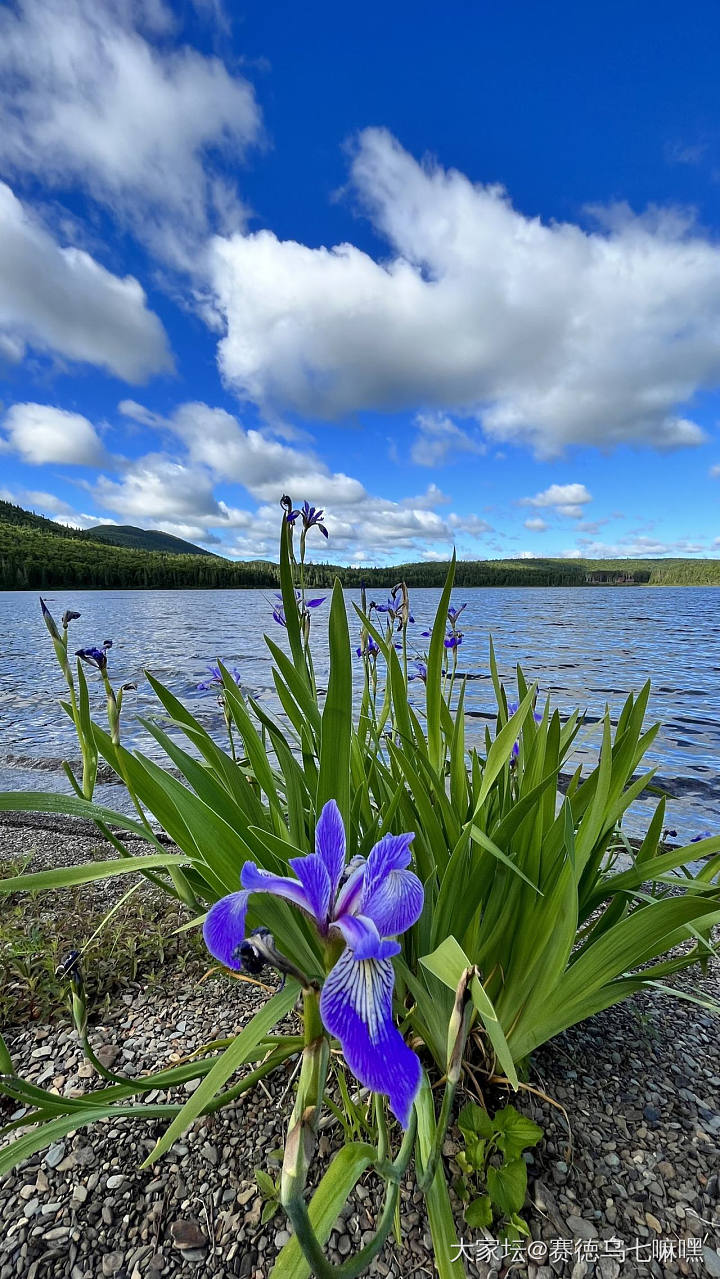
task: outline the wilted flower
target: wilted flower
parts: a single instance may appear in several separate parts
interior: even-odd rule
[[[66,629],[71,621],[79,619],[82,615],[80,613],[74,610],[66,610],[63,615],[62,620],[62,627]]]
[[[80,649],[74,654],[87,664],[101,671],[105,671],[107,666],[107,651],[111,642],[105,641],[102,648],[94,646]]]
[[[209,691],[211,688],[222,687],[223,683],[222,674],[218,665],[208,665],[208,670],[210,678],[199,683],[196,686],[199,691]],[[241,675],[235,666],[229,673],[230,673],[237,687],[241,685]]]
[[[240,971],[247,962],[255,972],[264,953],[246,933],[246,917],[250,893],[268,893],[289,900],[313,921],[321,938],[345,942],[345,948],[324,981],[319,1011],[326,1029],[340,1041],[347,1064],[363,1086],[388,1095],[391,1109],[405,1127],[422,1077],[420,1063],[395,1026],[392,1011],[394,980],[392,957],[402,949],[393,938],[415,924],[423,909],[423,887],[417,876],[408,869],[413,834],[385,835],[371,850],[367,859],[355,858],[346,867],[346,841],[343,821],[335,800],[327,801],[317,821],[315,853],[289,860],[296,878],[277,876],[248,861],[241,870],[242,889],[218,901],[209,911],[204,924],[205,943],[212,954],[226,966]]]

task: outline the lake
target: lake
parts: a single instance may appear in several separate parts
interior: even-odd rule
[[[459,670],[469,675],[466,700],[470,742],[494,718],[493,693],[488,667],[488,635],[493,634],[501,674],[510,687],[516,662],[565,717],[578,705],[588,712],[575,755],[578,761],[591,759],[598,742],[597,722],[607,702],[615,719],[626,696],[650,677],[653,683],[647,723],[660,720],[663,726],[648,758],[658,771],[658,781],[672,794],[667,822],[684,839],[705,830],[720,831],[720,592],[711,588],[622,588],[480,588],[455,591],[454,604],[466,602]],[[278,709],[263,638],[265,631],[283,643],[284,631],[272,621],[272,591],[56,591],[47,601],[58,621],[66,607],[79,610],[82,616],[71,628],[72,649],[113,639],[109,667],[114,685],[135,679],[139,690],[127,694],[123,715],[123,741],[158,756],[160,751],[135,719],[157,713],[158,704],[142,672],[146,667],[184,701],[221,741],[224,725],[213,694],[196,690],[209,664],[219,656],[239,670],[244,688],[271,710]],[[56,762],[62,757],[77,758],[72,726],[57,704],[65,688],[35,594],[0,592],[0,789],[68,789]],[[440,591],[419,588],[410,594],[416,625],[409,628],[414,652],[420,657],[427,642],[419,636],[433,617]],[[314,611],[313,646],[319,687],[327,678],[327,604]],[[104,723],[104,698],[97,674],[89,673],[97,719]],[[628,828],[637,830],[650,818],[650,804],[636,804]],[[354,649],[359,641],[359,626],[352,607],[360,592],[346,591]],[[120,788],[106,785],[98,790],[97,799],[117,807]],[[423,685],[412,685],[420,701]],[[357,692],[362,683],[358,659]]]

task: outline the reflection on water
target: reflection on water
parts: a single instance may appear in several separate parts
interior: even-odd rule
[[[710,588],[623,588],[472,589],[455,591],[455,603],[469,602],[462,616],[464,636],[459,668],[469,675],[466,700],[469,741],[493,716],[493,692],[488,670],[488,634],[493,634],[501,674],[509,685],[517,662],[565,717],[577,705],[588,712],[576,753],[578,760],[591,759],[598,743],[598,723],[607,702],[615,718],[628,692],[653,679],[647,723],[662,720],[662,728],[647,758],[673,796],[667,819],[683,838],[705,829],[720,830],[720,635],[717,628],[720,593]],[[57,618],[70,606],[83,614],[72,626],[73,648],[113,639],[109,663],[114,684],[136,679],[138,692],[126,695],[123,741],[158,757],[160,749],[137,722],[139,716],[158,715],[158,704],[143,674],[145,667],[170,687],[220,740],[224,726],[213,695],[195,688],[218,655],[239,670],[244,687],[271,710],[278,708],[262,635],[267,631],[282,642],[285,634],[272,620],[273,594],[268,591],[99,591],[55,592],[48,601]],[[0,788],[27,789],[29,773],[19,767],[22,757],[33,760],[76,756],[72,726],[57,704],[65,689],[34,594],[0,592]],[[426,642],[420,635],[433,615],[440,591],[427,589],[412,591],[415,655],[422,656]],[[314,652],[319,686],[327,678],[326,605],[314,611]],[[62,773],[46,772],[33,775],[33,789],[67,788]],[[359,591],[346,591],[352,635],[359,631],[352,602],[359,602]],[[102,690],[96,687],[97,717],[105,715]],[[112,786],[103,791],[103,801],[114,805]],[[422,684],[412,685],[414,699],[422,700]],[[640,821],[649,810],[641,805]]]

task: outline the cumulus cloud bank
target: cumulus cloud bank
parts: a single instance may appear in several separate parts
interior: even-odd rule
[[[4,434],[0,435],[0,448],[13,451],[24,461],[32,465],[59,463],[92,467],[107,464],[108,457],[93,424],[83,415],[51,406],[34,403],[18,403],[9,408],[2,424]]]
[[[61,247],[44,228],[27,213],[8,185],[0,183],[0,352],[13,363],[23,358],[27,345],[71,360],[97,365],[132,383],[144,382],[151,374],[171,370],[172,363],[163,326],[157,316],[148,309],[144,291],[134,276],[116,277],[80,248]]]
[[[573,224],[546,223],[515,210],[502,187],[473,184],[461,173],[414,160],[386,130],[370,128],[359,135],[349,187],[390,250],[381,262],[349,243],[323,249],[278,239],[269,231],[215,238],[209,255],[217,308],[227,328],[218,350],[221,373],[240,395],[262,404],[331,419],[360,410],[456,411],[477,417],[487,437],[529,443],[540,456],[553,456],[574,443],[608,447],[627,442],[670,448],[702,443],[705,435],[682,408],[698,389],[720,383],[720,248],[677,214],[636,216],[622,208],[591,232]]]
[[[261,118],[250,83],[230,72],[220,60],[174,43],[176,19],[161,0],[22,0],[0,13],[0,158],[18,172],[28,171],[65,187],[79,183],[172,257],[186,257],[189,245],[213,226],[237,225],[239,203],[232,184],[221,177],[212,159],[220,150],[235,158],[261,137]]]

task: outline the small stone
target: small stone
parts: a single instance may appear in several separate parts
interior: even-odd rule
[[[73,1185],[72,1196],[73,1201],[78,1204],[82,1204],[86,1201],[88,1194],[86,1187],[80,1184]]]
[[[569,1215],[567,1218],[567,1224],[573,1236],[586,1239],[594,1239],[598,1237],[598,1233],[597,1229],[593,1223],[575,1215]]]
[[[645,1212],[645,1219],[648,1225],[656,1234],[661,1235],[663,1231],[661,1224],[657,1218],[651,1212]]]
[[[101,1064],[108,1070],[113,1065],[119,1054],[119,1048],[112,1044],[103,1044],[97,1051],[96,1055]]]
[[[65,1155],[66,1146],[64,1142],[59,1142],[50,1146],[45,1156],[45,1162],[46,1166],[52,1169],[56,1168],[62,1161]]]
[[[352,1246],[352,1242],[349,1236],[344,1233],[339,1238],[337,1244],[337,1249],[341,1256],[346,1256],[350,1253]]]
[[[643,1114],[646,1120],[651,1123],[659,1123],[661,1119],[661,1114],[656,1108],[650,1105],[646,1105],[643,1109]]]
[[[206,1236],[197,1222],[191,1219],[179,1219],[171,1224],[170,1231],[174,1246],[179,1249],[193,1249],[205,1247],[207,1241]]]
[[[77,1166],[88,1167],[94,1163],[96,1157],[93,1148],[89,1145],[79,1146],[74,1152]]]
[[[122,1267],[124,1256],[123,1252],[118,1250],[105,1254],[102,1258],[102,1273],[105,1279],[111,1279]]]
[[[33,1198],[26,1203],[23,1212],[24,1216],[29,1219],[37,1213],[39,1206],[39,1198]]]
[[[720,1279],[720,1253],[707,1245],[703,1245],[703,1259],[707,1273],[715,1279]]]
[[[660,1160],[656,1166],[656,1170],[659,1175],[666,1180],[672,1180],[675,1176],[675,1169],[672,1163],[666,1160]]]
[[[125,1183],[126,1177],[121,1174],[115,1174],[108,1177],[107,1182],[107,1188],[111,1190],[117,1189]]]
[[[602,1279],[617,1279],[620,1274],[620,1266],[617,1260],[610,1257],[601,1257],[599,1260],[599,1268]]]
[[[288,1243],[291,1237],[290,1233],[286,1230],[282,1229],[276,1233],[274,1242],[277,1249],[280,1249]]]

